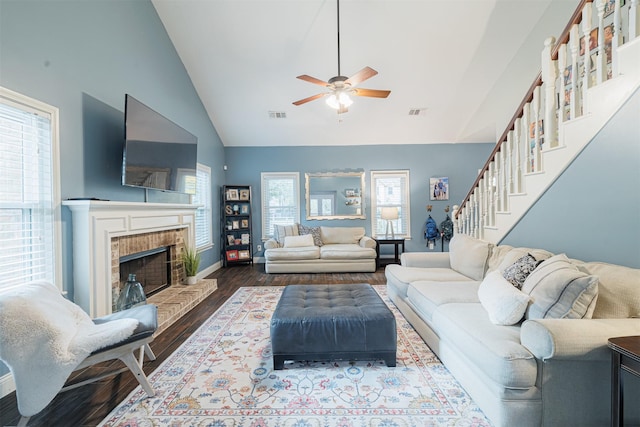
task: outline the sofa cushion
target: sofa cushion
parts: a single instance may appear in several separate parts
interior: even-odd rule
[[[317,246],[322,246],[323,242],[321,236],[320,227],[313,227],[307,226],[300,224],[298,224],[298,231],[300,235],[305,235],[307,234],[312,235],[314,243]]]
[[[543,261],[553,256],[554,254],[545,250],[540,249],[519,247],[520,248],[512,248],[509,252],[505,254],[502,260],[497,267],[500,271],[504,272],[509,266],[513,264],[519,259],[529,254],[539,261]]]
[[[284,248],[305,247],[314,246],[314,241],[312,235],[306,234],[308,235],[289,236],[285,236],[284,241]]]
[[[478,296],[481,303],[487,312],[491,322],[498,325],[513,325],[519,322],[523,317],[527,308],[530,296],[524,293],[514,286],[506,279],[501,274],[498,269],[488,273],[480,285],[478,291]]]
[[[306,247],[282,248],[276,248],[267,250],[264,252],[264,256],[267,261],[298,260],[308,260],[319,259],[320,255],[320,248],[316,246],[308,246]]]
[[[365,229],[362,227],[330,227],[322,226],[320,227],[323,244],[357,244],[365,234]]]
[[[284,241],[286,236],[295,236],[299,235],[297,223],[292,225],[274,225],[274,234],[273,238],[277,241],[281,248],[284,246]]]
[[[528,276],[542,261],[539,261],[532,255],[528,253],[507,267],[502,272],[502,277],[519,290],[522,288],[525,280]]]
[[[456,303],[475,303],[479,302],[478,295],[478,290],[479,282],[471,281],[455,281],[443,283],[436,281],[417,281],[411,283],[407,290],[407,299],[414,309],[425,321],[430,321],[436,309],[443,304]]]
[[[558,318],[590,318],[594,310],[598,292],[598,278],[582,272],[574,265],[570,261],[565,254],[560,254],[547,259],[534,270],[525,280],[522,291],[532,296],[532,302],[527,310],[526,319]]]
[[[589,262],[577,266],[583,271],[589,274],[598,276],[599,280],[598,287],[598,296],[594,312],[592,318],[623,318],[640,317],[640,269],[636,269],[623,266],[600,262]]]
[[[325,244],[320,249],[320,258],[323,259],[337,260],[346,259],[375,259],[377,255],[375,249],[362,247],[356,244]]]
[[[388,264],[385,269],[385,275],[388,282],[396,286],[399,294],[406,295],[408,285],[413,282],[420,281],[450,282],[455,281],[466,281],[473,282],[470,278],[449,268],[442,268],[438,267],[430,268],[407,267],[396,264]]]
[[[488,261],[491,250],[494,245],[488,242],[477,239],[464,234],[457,234],[451,239],[449,247],[451,268],[456,271],[474,280],[482,280],[486,271]]]
[[[440,337],[472,361],[474,368],[479,370],[498,384],[511,388],[527,390],[536,384],[537,372],[537,363],[534,357],[525,347],[520,344],[520,326],[502,326],[491,323],[486,312],[480,303],[452,303],[442,305],[436,310],[433,316],[433,322]]]

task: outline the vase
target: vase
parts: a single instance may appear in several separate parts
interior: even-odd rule
[[[197,276],[187,276],[186,279],[186,284],[189,285],[195,285],[197,282]]]
[[[146,298],[141,284],[136,279],[135,274],[129,274],[128,279],[122,291],[119,296],[117,306],[117,311],[125,310],[134,307],[146,304]]]

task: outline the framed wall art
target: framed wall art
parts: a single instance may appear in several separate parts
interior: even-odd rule
[[[448,177],[434,177],[430,179],[430,200],[449,200],[449,186]]]

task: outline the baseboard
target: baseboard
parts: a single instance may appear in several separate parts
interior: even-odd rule
[[[0,399],[15,391],[15,383],[11,374],[12,373],[8,373],[1,377],[0,378]]]
[[[219,261],[204,269],[198,272],[197,277],[198,279],[202,279],[213,273],[221,268],[222,268],[222,263],[223,262]]]

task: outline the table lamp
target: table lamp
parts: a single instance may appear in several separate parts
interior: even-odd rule
[[[385,234],[385,238],[388,239],[389,231],[389,225],[391,228],[391,233],[392,239],[395,239],[395,233],[394,235],[393,225],[392,221],[399,219],[398,208],[396,207],[384,207],[381,211],[381,218],[387,221],[386,231]]]

